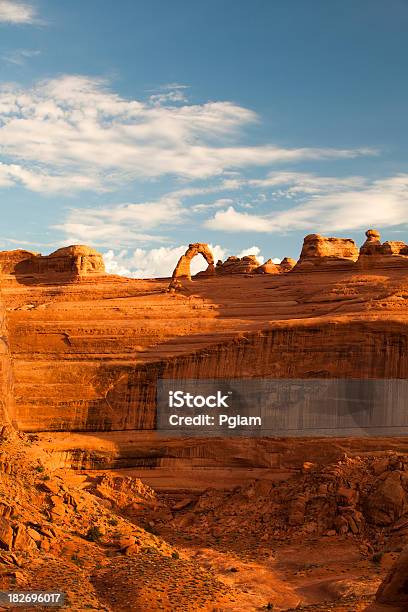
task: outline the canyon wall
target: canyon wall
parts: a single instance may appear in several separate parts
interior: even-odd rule
[[[408,378],[408,330],[403,324],[359,321],[294,325],[245,334],[231,340],[208,346],[204,349],[165,359],[140,364],[120,363],[64,362],[55,363],[54,370],[32,362],[28,369],[18,369],[18,389],[25,392],[17,400],[17,425],[25,431],[46,430],[76,430],[101,431],[135,429],[155,429],[156,384],[158,379],[261,377],[286,378]]]
[[[0,427],[12,424],[15,418],[14,401],[13,375],[10,351],[9,346],[8,332],[6,314],[6,310],[2,294],[0,293]]]
[[[373,262],[367,268],[356,263],[357,252],[353,241],[313,235],[306,237],[300,261],[301,274],[291,273],[292,261],[287,261],[262,274],[255,273],[259,263],[252,257],[234,258],[218,267],[239,269],[236,273],[216,273],[189,278],[189,261],[201,252],[211,267],[212,256],[202,242],[192,244],[180,261],[173,279],[180,290],[168,291],[168,279],[129,279],[103,273],[100,255],[87,247],[77,246],[61,249],[45,257],[23,251],[0,252],[3,294],[8,313],[8,342],[2,343],[3,399],[18,426],[25,431],[75,431],[150,430],[155,427],[156,382],[160,378],[270,377],[275,378],[407,378],[408,290],[405,244],[381,243],[378,232],[369,229],[360,256]],[[50,263],[49,273],[32,273],[33,283],[18,274],[19,263],[40,257]],[[12,407],[11,362],[14,376],[15,409]],[[68,266],[74,276],[64,276]]]

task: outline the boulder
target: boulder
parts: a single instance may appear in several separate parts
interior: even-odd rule
[[[27,529],[24,525],[20,524],[16,528],[15,532],[13,548],[15,550],[26,551],[37,548],[34,539],[31,537],[31,533],[36,531],[30,528]],[[42,539],[39,533],[38,535],[39,541]]]
[[[400,555],[397,561],[379,588],[376,595],[376,602],[387,605],[399,606],[404,610],[408,609],[408,549],[406,547]]]
[[[365,500],[364,509],[365,507],[365,515],[371,523],[380,526],[384,526],[391,525],[401,517],[407,509],[407,494],[401,483],[401,477],[402,473],[398,471],[384,473],[385,478],[377,482]]]

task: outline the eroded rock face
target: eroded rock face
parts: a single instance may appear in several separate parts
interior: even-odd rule
[[[278,264],[281,271],[284,272],[288,272],[294,268],[296,264],[296,260],[291,258],[286,257]]]
[[[255,272],[261,274],[280,274],[288,272],[293,269],[297,262],[293,259],[286,257],[279,263],[275,264],[272,259],[268,259],[264,264],[255,269]]]
[[[302,271],[311,270],[315,268],[323,268],[332,269],[348,267],[352,266],[358,259],[358,249],[355,243],[352,239],[329,237],[324,237],[318,234],[311,234],[305,237],[299,261],[298,261],[293,271]]]
[[[102,255],[92,248],[82,245],[74,245],[59,249],[48,256],[40,258],[39,267],[40,273],[45,273],[49,271],[56,272],[73,272],[80,275],[82,274],[105,273],[105,268]]]
[[[8,340],[8,331],[6,317],[6,309],[0,292],[0,427],[10,425],[14,418],[14,399],[13,376],[11,359]]]
[[[380,234],[377,230],[373,229],[366,230],[366,240],[360,249],[360,254],[365,255],[381,254],[381,238]]]
[[[203,274],[210,275],[214,274],[214,261],[212,253],[208,245],[204,243],[191,243],[183,256],[181,256],[172,275],[173,282],[174,280],[182,278],[189,280],[191,280],[191,273],[190,264],[192,259],[200,253],[208,263],[207,269]]]
[[[366,499],[366,514],[372,523],[379,526],[384,526],[392,524],[400,518],[407,509],[407,494],[402,483],[406,481],[406,475],[404,472],[394,471],[383,474],[380,478],[380,482],[373,489]]]
[[[0,271],[4,274],[14,275],[18,277],[26,275],[52,275],[56,274],[79,275],[86,275],[96,273],[105,273],[105,268],[102,255],[92,248],[84,245],[72,245],[57,250],[49,255],[45,256],[38,253],[22,250],[6,251],[0,252]]]
[[[27,269],[34,269],[35,265],[34,263],[41,255],[38,253],[20,249],[8,251],[0,251],[0,271],[4,274],[15,274],[17,269],[21,267],[26,267]]]
[[[217,274],[243,274],[252,273],[256,271],[256,269],[260,267],[260,264],[255,255],[247,255],[241,258],[234,256],[229,256],[225,262],[219,261],[217,262],[216,271]]]
[[[401,241],[387,241],[381,244],[381,238],[380,233],[376,230],[371,229],[366,232],[367,239],[360,249],[358,262],[358,266],[363,269],[402,266],[408,265],[408,245]]]
[[[273,263],[271,259],[268,259],[264,264],[255,269],[255,272],[259,274],[277,274],[281,273],[280,267],[274,263]]]
[[[399,606],[401,610],[406,610],[408,607],[408,548],[405,548],[401,555],[388,575],[381,585],[376,596],[376,601],[381,604],[396,606]]]

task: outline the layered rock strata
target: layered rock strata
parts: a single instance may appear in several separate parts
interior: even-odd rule
[[[362,271],[352,263],[352,267],[313,266],[302,274],[222,274],[195,278],[184,293],[167,293],[167,279],[139,280],[100,274],[83,274],[75,284],[53,272],[34,284],[11,283],[9,274],[2,277],[4,299],[8,309],[8,334],[15,381],[16,421],[23,430],[98,431],[141,429],[150,430],[155,427],[155,394],[157,378],[267,377],[282,378],[344,377],[379,378],[408,377],[407,356],[408,285],[405,269],[388,267]],[[332,254],[322,257],[352,256],[353,250],[348,240],[342,251],[336,239],[328,242]],[[254,264],[254,259],[248,256],[231,262],[231,267]],[[72,252],[58,251],[55,260],[71,256]],[[313,259],[306,248],[303,257]],[[193,244],[188,257],[198,250]],[[396,256],[386,256],[393,262]]]
[[[360,269],[391,267],[402,266],[400,267],[408,266],[408,245],[401,241],[387,241],[382,244],[380,234],[377,230],[369,229],[366,233],[366,240],[360,249],[357,265]]]
[[[73,245],[71,246],[62,248],[46,256],[37,253],[24,250],[4,251],[0,252],[0,270],[2,274],[12,275],[18,278],[23,278],[27,276],[34,276],[38,275],[43,276],[63,275],[68,276],[78,276],[92,274],[105,274],[105,268],[102,255],[93,249],[83,245]]]
[[[229,256],[223,263],[220,259],[217,263],[216,268],[216,273],[220,275],[231,274],[248,274],[254,272],[259,268],[260,264],[255,255],[246,255],[241,258],[234,256]]]
[[[337,238],[331,237],[324,237],[318,234],[311,234],[305,237],[299,260],[293,270],[296,272],[322,268],[333,269],[346,269],[352,267],[357,260],[359,254],[358,249],[354,241],[350,239]]]
[[[13,375],[11,357],[9,347],[8,331],[6,317],[6,310],[2,295],[0,291],[0,429],[5,426],[11,425],[15,417],[14,404],[14,398]]]

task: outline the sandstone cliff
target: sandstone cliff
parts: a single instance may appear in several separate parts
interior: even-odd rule
[[[160,377],[338,377],[384,378],[408,377],[407,350],[408,291],[405,267],[380,266],[363,271],[354,263],[355,248],[350,240],[326,239],[314,235],[306,238],[300,264],[303,274],[252,274],[259,266],[254,257],[231,258],[218,267],[223,272],[195,278],[186,284],[182,292],[168,293],[166,279],[148,280],[127,279],[100,273],[99,255],[84,247],[62,249],[45,258],[52,267],[53,273],[36,276],[36,284],[10,282],[12,274],[3,275],[3,295],[8,311],[8,334],[15,381],[16,419],[19,427],[27,431],[48,430],[76,430],[95,431],[151,429],[155,426],[155,385]],[[57,271],[74,262],[78,263],[75,283]],[[202,250],[212,260],[200,242],[188,248],[188,261]],[[398,261],[406,256],[386,255],[387,261]],[[187,274],[186,269],[180,264],[177,274]],[[12,257],[28,258],[26,251]],[[276,267],[290,266],[292,262],[283,262]]]
[[[14,407],[15,405],[14,398],[13,373],[9,345],[8,330],[6,316],[6,310],[1,291],[0,292],[0,429],[5,426],[11,425],[15,417],[15,412]]]

